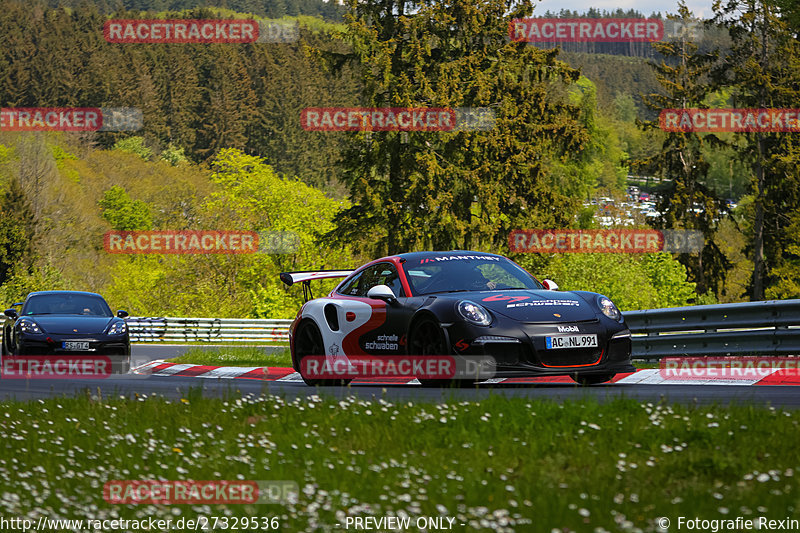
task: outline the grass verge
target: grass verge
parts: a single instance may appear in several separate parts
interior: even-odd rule
[[[170,363],[221,366],[240,366],[244,367],[253,366],[291,367],[291,355],[288,347],[280,351],[269,353],[258,347],[233,347],[228,346],[216,348],[192,348],[183,355],[169,360]]]
[[[39,516],[74,519],[240,517],[277,517],[280,531],[342,531],[347,516],[404,517],[454,517],[453,531],[661,531],[658,518],[667,517],[676,531],[679,517],[715,519],[797,518],[800,493],[795,475],[800,467],[798,412],[748,407],[696,407],[644,404],[629,399],[603,404],[589,401],[559,403],[500,397],[474,402],[396,404],[381,400],[306,398],[289,401],[271,396],[218,400],[201,398],[197,393],[175,403],[152,397],[130,400],[89,397],[20,403],[0,402],[0,434],[5,451],[0,458],[0,514],[38,520]],[[289,504],[239,505],[110,505],[101,498],[105,481],[138,479],[253,480],[287,480],[299,483],[299,496]]]

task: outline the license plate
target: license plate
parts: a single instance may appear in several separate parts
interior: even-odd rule
[[[75,341],[65,341],[61,343],[64,350],[77,351],[85,350],[89,350],[89,342]]]
[[[546,337],[546,349],[588,348],[597,347],[598,345],[597,334],[587,334],[585,335],[575,335],[553,336]]]

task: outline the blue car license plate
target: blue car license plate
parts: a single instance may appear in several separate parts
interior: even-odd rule
[[[63,341],[62,344],[62,349],[66,350],[75,351],[84,351],[89,350],[89,342],[85,341]]]

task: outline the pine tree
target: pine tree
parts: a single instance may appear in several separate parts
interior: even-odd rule
[[[795,37],[798,28],[790,29],[786,20],[779,16],[780,10],[776,0],[730,0],[715,9],[717,22],[729,28],[732,44],[731,48],[715,75],[717,86],[731,86],[733,93],[734,107],[753,108],[796,108],[800,97],[800,44]],[[743,140],[739,155],[752,170],[753,178],[754,214],[752,244],[751,249],[754,265],[751,287],[751,298],[758,301],[764,298],[766,288],[772,280],[772,269],[780,265],[786,252],[787,229],[792,222],[790,216],[800,208],[800,176],[796,134],[752,132],[737,135]]]
[[[12,178],[8,189],[0,200],[0,286],[7,281],[14,271],[21,271],[29,266],[33,260],[33,249],[35,236],[35,221],[32,209],[21,186],[18,178]]]
[[[37,22],[33,18],[29,10],[20,3],[14,2],[5,2],[0,11],[0,101],[4,107],[22,107],[36,105],[29,88],[34,84],[30,67],[31,63],[38,51],[32,37],[37,30]]]
[[[199,69],[202,82],[203,93],[198,113],[200,118],[195,151],[202,159],[207,160],[224,148],[244,149],[247,143],[247,133],[255,117],[256,96],[253,90],[248,71],[238,49],[224,45],[207,45],[208,51],[203,53]],[[247,47],[252,45],[239,45]]]
[[[163,146],[178,145],[185,149],[194,147],[197,141],[196,130],[199,121],[198,110],[203,98],[203,94],[197,69],[192,54],[198,48],[206,45],[195,45],[173,44],[160,47],[158,59],[155,65],[155,84],[158,92],[159,114],[165,118],[164,127],[157,135]]]
[[[669,132],[665,136],[660,152],[649,158],[634,162],[634,168],[670,180],[669,188],[663,193],[658,209],[661,214],[655,226],[662,229],[701,230],[704,237],[704,246],[699,253],[681,253],[678,260],[687,267],[691,280],[697,283],[698,292],[702,294],[710,289],[717,295],[722,288],[730,263],[714,241],[718,221],[723,210],[721,199],[706,185],[710,166],[704,155],[704,146],[717,146],[721,144],[715,135],[690,132]],[[656,111],[667,109],[706,108],[705,100],[710,93],[709,76],[718,57],[718,53],[700,53],[697,45],[684,35],[678,39],[654,43],[654,47],[665,59],[658,63],[650,63],[665,94],[651,94],[642,97],[646,105]],[[686,23],[694,19],[684,2],[680,2],[677,16],[671,15],[670,19]],[[658,121],[643,123],[645,129],[658,127]]]
[[[351,133],[343,173],[353,205],[337,218],[338,228],[328,236],[345,241],[361,238],[362,248],[374,253],[394,253],[417,249],[504,246],[509,230],[537,224],[550,228],[570,224],[576,203],[546,185],[547,160],[580,149],[588,136],[577,120],[578,109],[555,94],[554,87],[576,81],[579,73],[556,59],[557,52],[545,51],[507,40],[509,20],[531,15],[531,2],[521,2],[508,11],[506,1],[459,0],[449,3],[419,3],[402,0],[385,0],[370,3],[352,2],[353,14],[348,17],[351,44],[361,67],[367,107],[490,107],[496,114],[495,128],[487,131]]]

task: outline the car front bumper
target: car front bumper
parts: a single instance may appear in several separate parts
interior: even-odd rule
[[[130,342],[128,337],[116,339],[102,339],[95,336],[82,337],[71,335],[56,335],[50,334],[39,336],[25,336],[19,339],[17,348],[20,355],[56,355],[65,354],[80,355],[84,354],[105,355],[130,355]],[[63,348],[63,343],[68,341],[83,342],[89,342],[89,350],[69,350]]]
[[[568,324],[516,324],[505,327],[501,325],[490,328],[478,328],[468,325],[454,324],[447,328],[450,344],[457,355],[485,356],[493,366],[494,378],[518,377],[574,375],[588,376],[632,372],[636,370],[631,361],[632,344],[629,331],[623,323],[610,328],[603,321],[595,320]],[[546,337],[569,335],[597,335],[597,347],[587,348],[547,349]]]

